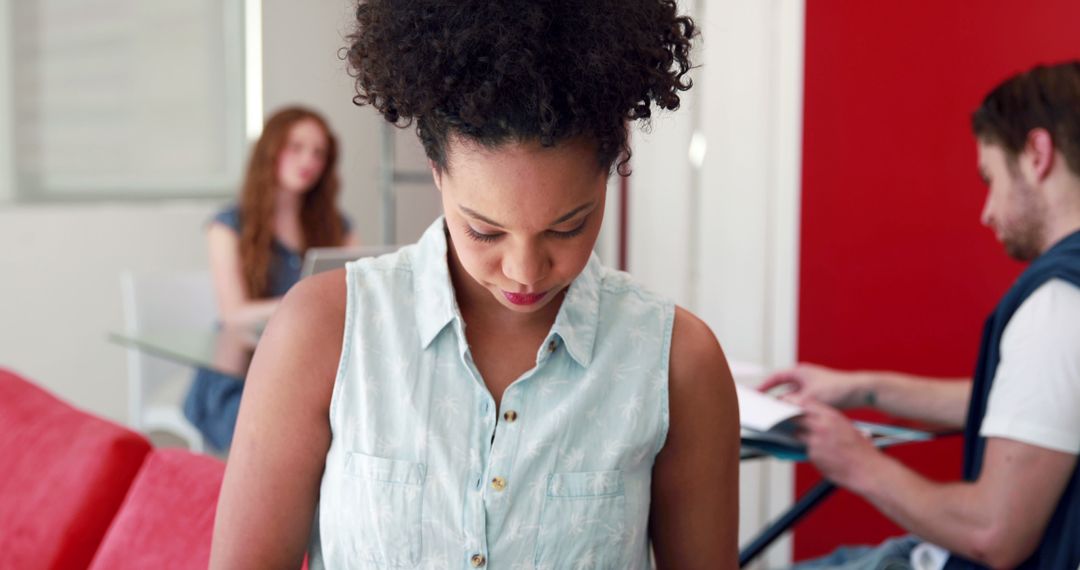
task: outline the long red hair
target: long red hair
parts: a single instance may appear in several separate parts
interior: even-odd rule
[[[312,120],[320,125],[327,139],[326,160],[323,171],[313,188],[304,194],[300,215],[303,234],[302,254],[308,247],[340,246],[344,240],[344,229],[336,205],[339,183],[336,171],[337,141],[322,116],[312,110],[300,107],[288,107],[277,112],[267,120],[262,134],[253,148],[244,181],[239,205],[241,225],[240,237],[240,256],[244,281],[249,298],[262,298],[268,296],[268,278],[274,234],[274,210],[278,187],[277,172],[278,159],[287,142],[289,132],[293,125],[304,120]]]

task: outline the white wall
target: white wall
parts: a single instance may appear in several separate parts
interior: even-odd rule
[[[752,363],[769,368],[790,364],[795,359],[797,259],[801,132],[803,0],[700,0],[687,7],[703,30],[696,61],[703,65],[693,73],[695,84],[678,112],[657,117],[650,133],[635,133],[634,173],[630,193],[630,271],[649,286],[675,300],[704,319],[717,335],[730,360]],[[791,503],[793,488],[792,465],[770,460],[744,464],[741,469],[740,541],[741,545]],[[778,542],[763,562],[769,566],[784,566],[791,560],[788,540]],[[698,147],[699,163],[691,161],[691,142]],[[738,379],[751,384],[761,379],[750,374]]]
[[[125,268],[144,270],[192,269],[205,266],[203,225],[216,207],[210,203],[173,203],[161,204],[43,205],[0,208],[0,352],[0,366],[20,372],[77,405],[121,422],[126,420],[126,370],[123,349],[106,341],[107,331],[121,329],[119,274]]]

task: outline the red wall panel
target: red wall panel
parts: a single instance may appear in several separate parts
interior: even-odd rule
[[[985,190],[977,177],[975,145],[969,126],[970,113],[997,82],[1036,63],[1080,57],[1080,2],[1069,0],[1024,3],[1008,0],[947,2],[923,0],[869,2],[865,0],[808,0],[806,14],[805,87],[799,329],[799,359],[845,368],[886,368],[931,375],[960,376],[972,373],[982,321],[1022,267],[1006,258],[991,231],[979,225],[979,217]],[[901,532],[864,502],[845,492],[835,495],[801,523],[795,533],[795,559],[827,553],[839,544],[872,543]],[[896,455],[937,480],[959,477],[959,442],[954,440],[896,450]],[[820,478],[810,466],[798,466],[795,492],[802,494]]]

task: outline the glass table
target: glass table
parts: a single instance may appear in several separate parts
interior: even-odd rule
[[[175,329],[149,330],[136,332],[116,331],[108,333],[108,339],[112,342],[181,364],[199,368],[205,368],[229,376],[241,379],[245,377],[261,331],[252,328],[225,325],[213,330],[201,329]]]

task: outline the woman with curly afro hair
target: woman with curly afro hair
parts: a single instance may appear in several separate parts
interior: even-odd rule
[[[689,85],[689,52],[696,29],[671,0],[367,0],[360,3],[346,56],[358,90],[354,102],[372,107],[398,126],[416,125],[445,211],[415,245],[305,280],[290,291],[264,333],[250,370],[219,504],[211,567],[298,568],[307,552],[310,568],[536,569],[632,569],[656,567],[709,570],[736,566],[738,471],[738,415],[734,387],[722,350],[703,321],[598,262],[592,252],[602,221],[608,177],[627,174],[629,122],[649,119],[654,108],[675,110]]]

